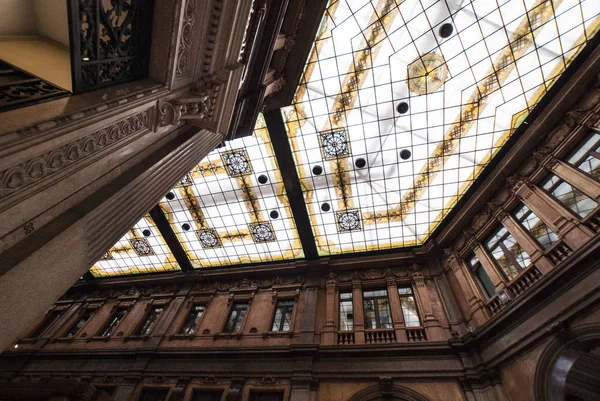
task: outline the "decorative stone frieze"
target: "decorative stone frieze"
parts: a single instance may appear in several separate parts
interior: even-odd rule
[[[38,182],[47,180],[54,174],[120,141],[143,131],[148,127],[148,111],[144,111],[117,122],[109,126],[96,131],[84,137],[15,166],[0,172],[0,199],[23,189]]]

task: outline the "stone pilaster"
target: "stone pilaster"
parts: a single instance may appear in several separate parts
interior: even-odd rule
[[[352,283],[353,295],[354,323],[355,344],[365,344],[364,325],[364,309],[362,288],[360,279],[357,277],[353,277]]]
[[[565,181],[582,192],[595,201],[600,201],[600,182],[599,182],[582,171],[565,162],[551,157],[547,165],[550,170]]]
[[[326,321],[323,329],[322,342],[325,345],[332,345],[336,344],[336,323],[335,319],[337,307],[336,297],[337,279],[334,273],[330,273],[326,283]]]
[[[501,289],[505,287],[505,279],[503,275],[497,270],[496,264],[493,258],[487,250],[481,243],[477,243],[473,249],[475,254],[479,260],[482,266],[488,275],[494,286],[497,293]]]
[[[422,323],[428,334],[428,340],[433,341],[440,341],[443,339],[441,326],[439,321],[434,315],[426,283],[425,278],[421,272],[416,272],[412,274],[412,278],[415,285],[416,295],[415,293],[416,300],[420,306],[420,310],[422,314]]]

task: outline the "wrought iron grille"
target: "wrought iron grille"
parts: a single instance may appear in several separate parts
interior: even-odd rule
[[[154,0],[69,0],[69,15],[73,84],[74,93],[79,93],[147,77],[150,51],[153,7]]]
[[[70,93],[69,92],[42,79],[19,69],[12,65],[0,60],[0,112],[31,105],[37,103],[66,96]]]

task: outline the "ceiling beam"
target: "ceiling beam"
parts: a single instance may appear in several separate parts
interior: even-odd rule
[[[178,239],[167,219],[163,211],[157,203],[150,211],[150,215],[164,239],[179,265],[182,271],[186,272],[195,271],[182,245]]]
[[[267,111],[264,115],[265,120],[277,161],[283,180],[297,229],[304,252],[305,257],[308,261],[319,257],[309,217],[295,163],[282,115],[279,109]]]

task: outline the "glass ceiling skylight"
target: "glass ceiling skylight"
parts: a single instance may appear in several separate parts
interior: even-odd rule
[[[515,131],[581,49],[596,33],[600,20],[600,1],[525,1],[521,0],[485,1],[348,0],[331,2],[325,13],[322,24],[292,105],[283,111],[318,250],[322,255],[420,245],[427,239],[505,142]]]
[[[278,168],[273,149],[263,118],[259,116],[253,135],[227,142],[225,146],[212,152],[195,167],[160,203],[167,216],[172,227],[195,268],[263,262],[304,257],[303,251],[289,205],[282,178]]]
[[[96,277],[101,277],[180,270],[179,266],[166,243],[160,232],[149,215],[145,215],[141,220],[106,253],[89,271]]]

